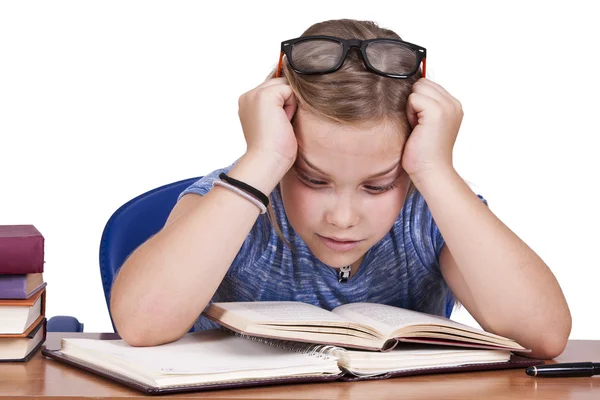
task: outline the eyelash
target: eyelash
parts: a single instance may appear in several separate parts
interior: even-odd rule
[[[397,180],[388,185],[384,186],[365,186],[368,190],[377,192],[373,194],[380,194],[394,189],[398,187],[399,183]],[[317,186],[321,186],[326,184],[326,182],[315,180],[310,178],[301,172],[294,168],[295,175],[305,184],[309,185],[308,184]],[[313,186],[308,186],[311,187]]]

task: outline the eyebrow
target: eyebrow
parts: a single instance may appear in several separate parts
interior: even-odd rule
[[[312,169],[326,176],[328,176],[328,174],[317,167],[306,159],[302,153],[298,152],[298,157],[302,159],[304,163],[305,163]],[[395,163],[392,167],[385,170],[372,175],[365,179],[371,179],[386,175],[398,167],[399,163],[399,162]]]

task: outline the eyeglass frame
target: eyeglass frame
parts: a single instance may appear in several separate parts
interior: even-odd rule
[[[426,49],[422,47],[412,43],[400,40],[387,38],[378,38],[365,40],[353,39],[345,39],[329,36],[318,35],[316,36],[305,36],[281,42],[281,47],[278,65],[275,77],[281,77],[283,55],[285,54],[290,65],[295,72],[304,75],[320,75],[334,72],[340,69],[344,62],[350,49],[354,47],[359,49],[366,68],[373,73],[391,78],[404,79],[412,77],[418,70],[422,62],[422,76],[426,77]],[[341,58],[337,65],[325,71],[311,72],[303,71],[296,68],[293,63],[290,50],[294,44],[304,41],[311,40],[317,40],[319,39],[337,42],[341,44],[343,50]],[[408,74],[402,75],[385,73],[374,68],[368,60],[366,53],[367,46],[374,42],[400,43],[414,51],[417,59],[416,68]]]

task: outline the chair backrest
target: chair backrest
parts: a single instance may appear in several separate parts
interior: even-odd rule
[[[104,228],[100,244],[99,259],[101,278],[106,302],[114,331],[116,332],[110,311],[110,296],[112,284],[116,273],[130,254],[140,245],[162,228],[176,202],[179,195],[182,191],[201,177],[196,177],[172,183],[153,189],[130,200],[115,211],[108,221]]]

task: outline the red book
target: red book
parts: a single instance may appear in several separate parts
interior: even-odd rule
[[[0,225],[0,274],[22,274],[39,273],[43,272],[44,266],[44,238],[38,230],[32,225]]]

